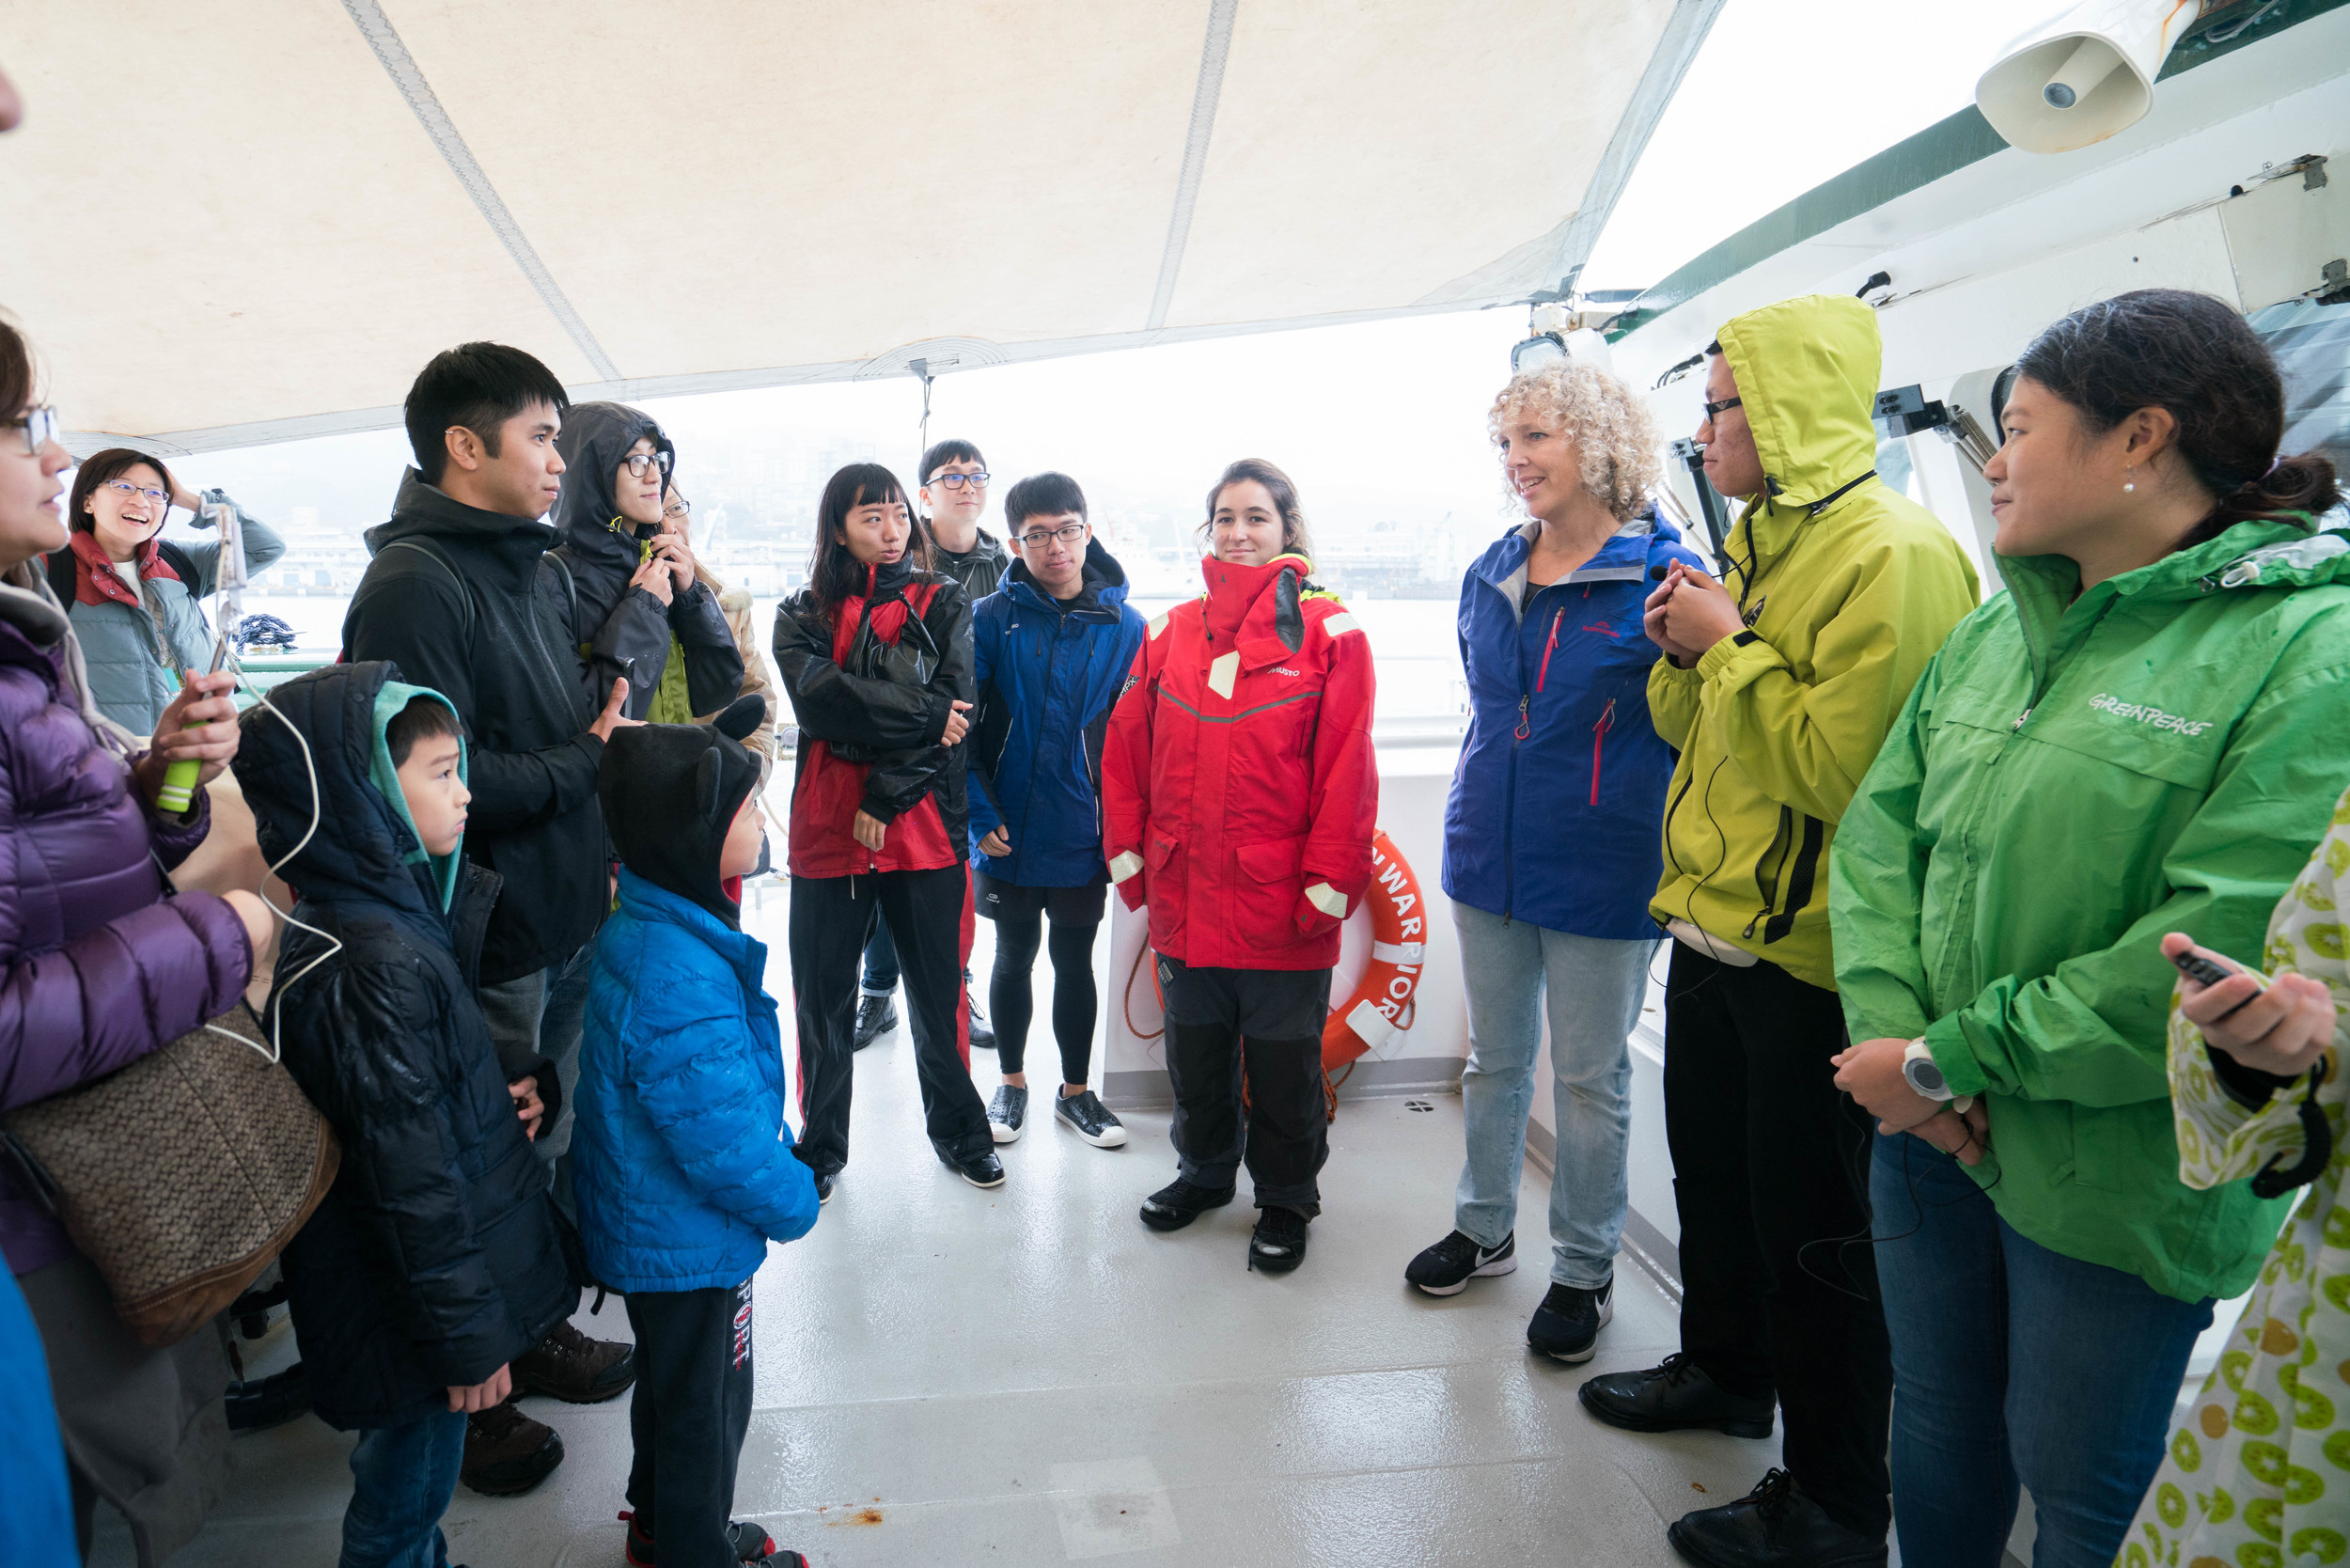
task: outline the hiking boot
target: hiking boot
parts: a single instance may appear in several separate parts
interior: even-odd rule
[[[1295,1269],[1302,1262],[1308,1247],[1308,1220],[1306,1215],[1287,1207],[1271,1207],[1260,1210],[1260,1217],[1252,1234],[1248,1251],[1248,1267],[1252,1269],[1279,1275]]]
[[[288,1369],[260,1379],[231,1382],[226,1393],[227,1422],[231,1431],[258,1431],[280,1425],[308,1412],[312,1406],[305,1364],[298,1362]]]
[[[1600,1375],[1584,1382],[1578,1395],[1584,1409],[1608,1424],[1635,1432],[1660,1432],[1689,1429],[1710,1429],[1739,1437],[1765,1438],[1771,1435],[1775,1400],[1739,1397],[1721,1389],[1685,1353],[1676,1353],[1653,1369]]]
[[[995,1142],[1001,1144],[1017,1141],[1023,1130],[1029,1093],[1026,1087],[1006,1084],[999,1087],[986,1110],[991,1135]]]
[[[1873,1541],[1829,1517],[1818,1503],[1803,1494],[1788,1472],[1774,1466],[1748,1496],[1728,1504],[1689,1513],[1668,1529],[1668,1541],[1683,1557],[1706,1568],[1885,1568],[1888,1546],[1881,1536]]]
[[[990,1150],[966,1158],[952,1157],[943,1152],[939,1154],[943,1164],[974,1186],[985,1189],[1002,1185],[1007,1177],[999,1158]]]
[[[777,1547],[763,1527],[752,1521],[731,1521],[723,1532],[739,1563],[750,1565],[769,1565],[773,1568],[809,1568],[804,1555]],[[657,1549],[654,1538],[636,1522],[634,1511],[622,1510],[618,1516],[629,1524],[625,1548],[626,1561],[634,1568],[657,1568]]]
[[[1179,1177],[1176,1181],[1147,1198],[1140,1206],[1139,1216],[1143,1224],[1155,1231],[1171,1231],[1187,1226],[1207,1210],[1230,1204],[1234,1196],[1234,1188],[1229,1186],[1219,1191],[1197,1185]]]
[[[595,1403],[610,1400],[628,1388],[636,1378],[633,1345],[591,1339],[567,1323],[558,1323],[539,1345],[511,1361],[514,1387],[522,1392],[546,1394],[570,1403]]]
[[[977,1000],[977,994],[971,987],[971,978],[967,970],[964,976],[967,1010],[969,1014],[969,1043],[973,1049],[994,1051],[997,1048],[996,1039],[987,1023]]]
[[[892,996],[865,994],[861,997],[854,1026],[853,1050],[861,1050],[871,1044],[884,1034],[895,1030],[900,1025]]]
[[[1488,1249],[1457,1229],[1441,1241],[1420,1251],[1406,1267],[1406,1281],[1432,1295],[1446,1296],[1461,1293],[1472,1278],[1503,1276],[1516,1270],[1513,1231],[1496,1247]]]
[[[1102,1103],[1094,1091],[1088,1088],[1073,1095],[1055,1094],[1054,1118],[1089,1144],[1102,1148],[1120,1147],[1126,1143],[1128,1135],[1121,1122]]]
[[[1612,1320],[1612,1282],[1593,1291],[1553,1282],[1528,1325],[1527,1335],[1529,1347],[1567,1363],[1586,1362],[1594,1356],[1598,1332]]]
[[[460,1478],[468,1488],[490,1497],[510,1497],[528,1492],[545,1479],[564,1459],[564,1446],[558,1434],[521,1412],[518,1406],[509,1402],[481,1412],[469,1414]]]

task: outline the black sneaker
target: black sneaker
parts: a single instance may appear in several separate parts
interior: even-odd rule
[[[1248,1251],[1248,1267],[1252,1269],[1279,1275],[1295,1269],[1302,1262],[1308,1248],[1308,1218],[1292,1208],[1271,1207],[1260,1210],[1260,1217],[1252,1234]]]
[[[815,1187],[821,1205],[829,1201],[834,1193],[838,1178],[838,1173],[819,1173],[814,1178]]]
[[[1028,1094],[1026,1087],[1005,1084],[997,1090],[988,1108],[987,1115],[993,1140],[999,1144],[1014,1142],[1019,1138],[1024,1128]]]
[[[527,1416],[511,1401],[468,1416],[460,1478],[468,1488],[492,1497],[518,1496],[534,1488],[563,1461],[565,1450],[559,1434]]]
[[[942,1162],[964,1180],[977,1187],[991,1188],[1002,1185],[1006,1179],[1004,1168],[995,1154],[991,1150],[962,1160],[941,1153]]]
[[[1441,1241],[1420,1251],[1406,1267],[1406,1281],[1432,1295],[1446,1296],[1461,1293],[1472,1278],[1503,1276],[1516,1270],[1513,1231],[1497,1247],[1488,1249],[1457,1229]]]
[[[1567,1363],[1588,1362],[1595,1353],[1597,1334],[1612,1320],[1612,1282],[1594,1291],[1554,1282],[1528,1325],[1527,1335],[1529,1347]]]
[[[1653,1369],[1606,1374],[1585,1381],[1578,1397],[1586,1411],[1608,1424],[1639,1433],[1708,1428],[1739,1437],[1767,1438],[1772,1433],[1775,1400],[1739,1397],[1721,1389],[1685,1353],[1676,1353]]]
[[[1216,1190],[1198,1185],[1180,1178],[1147,1198],[1140,1206],[1139,1216],[1145,1226],[1158,1231],[1171,1231],[1187,1226],[1207,1210],[1230,1204],[1235,1194],[1232,1187]]]
[[[1874,1540],[1842,1526],[1802,1492],[1787,1471],[1774,1467],[1749,1495],[1729,1504],[1692,1512],[1668,1528],[1668,1541],[1683,1557],[1706,1568],[1882,1568],[1888,1561],[1888,1545],[1882,1536]]]
[[[991,1051],[996,1050],[996,1041],[992,1029],[987,1024],[978,1002],[976,993],[970,986],[970,977],[967,970],[964,978],[969,1019],[969,1041],[973,1049]]]
[[[1054,1111],[1055,1119],[1094,1147],[1112,1148],[1123,1146],[1127,1141],[1127,1133],[1121,1122],[1103,1105],[1093,1090],[1087,1089],[1073,1096],[1056,1095]]]
[[[777,1547],[763,1527],[752,1521],[730,1521],[723,1533],[738,1563],[774,1568],[807,1568],[807,1560],[802,1554]],[[618,1517],[628,1523],[624,1560],[634,1568],[658,1568],[657,1546],[653,1537],[637,1523],[633,1511],[622,1510]]]
[[[854,1027],[853,1049],[862,1050],[885,1034],[894,1030],[900,1026],[892,996],[865,994],[861,997]]]

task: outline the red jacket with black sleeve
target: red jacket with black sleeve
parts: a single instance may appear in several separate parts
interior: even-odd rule
[[[1340,953],[1340,927],[1370,885],[1378,779],[1370,733],[1375,684],[1368,638],[1340,601],[1308,584],[1306,557],[1287,554],[1259,567],[1203,560],[1207,594],[1153,620],[1111,719],[1104,762],[1106,859],[1111,878],[1129,908],[1149,906],[1152,949],[1191,966],[1307,971],[1334,966]]]
[[[772,652],[801,730],[791,811],[788,866],[793,877],[828,878],[896,870],[932,870],[962,863],[967,833],[965,746],[939,745],[954,702],[975,700],[970,604],[953,580],[900,563],[868,572],[868,591],[826,606],[810,588],[778,606]],[[870,607],[873,634],[895,649],[916,621],[936,657],[922,682],[855,674],[845,667]],[[860,808],[887,824],[883,849],[871,852],[855,839],[851,823]],[[874,758],[851,761],[836,754],[843,746]],[[909,660],[884,661],[902,672]]]

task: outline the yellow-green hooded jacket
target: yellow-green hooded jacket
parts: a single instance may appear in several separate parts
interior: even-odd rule
[[[1768,481],[1765,494],[1749,502],[1727,541],[1726,581],[1751,629],[1715,645],[1687,671],[1660,657],[1648,684],[1656,730],[1682,753],[1668,793],[1662,882],[1650,908],[1658,920],[1686,919],[1717,940],[1753,952],[1815,987],[1834,988],[1825,870],[1836,825],[1934,651],[1980,601],[1976,572],[1955,539],[1932,514],[1870,475],[1876,445],[1871,416],[1882,357],[1874,313],[1856,299],[1812,294],[1734,317],[1718,334]]]

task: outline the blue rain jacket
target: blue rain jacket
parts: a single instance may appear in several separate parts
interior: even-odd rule
[[[791,1241],[807,1232],[819,1215],[813,1176],[798,1159],[785,1118],[785,1080],[776,1004],[762,989],[767,948],[696,904],[623,869],[619,873],[619,907],[598,934],[583,1035],[572,1157],[576,1201],[589,1266],[598,1280],[626,1294],[737,1286],[758,1270],[769,1241]]]
[[[1109,717],[1147,633],[1145,618],[1125,604],[1128,587],[1121,566],[1094,540],[1088,546],[1085,587],[1073,600],[1061,604],[1040,588],[1023,561],[1014,564],[997,591],[979,601],[974,611],[975,672],[981,695],[974,728],[973,768],[980,786],[970,793],[971,867],[999,880],[1025,886],[1080,886],[1105,880],[1100,814],[1101,751]],[[1006,857],[988,857],[977,846],[999,823],[1006,825],[1012,850]]]
[[[1661,824],[1674,755],[1655,732],[1647,706],[1646,682],[1659,651],[1643,631],[1643,606],[1655,572],[1675,560],[1705,568],[1670,524],[1651,515],[1626,525],[1581,568],[1525,599],[1526,564],[1540,524],[1514,529],[1488,548],[1465,576],[1456,620],[1471,714],[1447,811],[1442,886],[1453,902],[1573,934],[1628,941],[1660,934],[1647,909],[1661,871]]]

